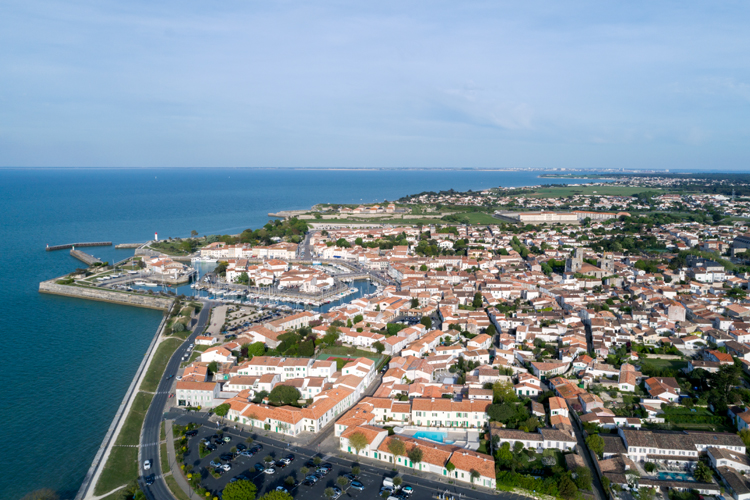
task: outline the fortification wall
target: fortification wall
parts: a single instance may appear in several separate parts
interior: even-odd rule
[[[173,299],[164,297],[159,297],[100,289],[66,285],[61,285],[55,282],[57,280],[51,280],[40,283],[39,288],[40,293],[45,293],[120,304],[155,309],[168,309]]]

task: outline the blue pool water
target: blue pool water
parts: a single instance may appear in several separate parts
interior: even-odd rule
[[[687,473],[665,472],[658,472],[658,478],[662,480],[685,481],[691,482],[695,481],[691,474]]]
[[[414,438],[419,439],[426,439],[435,442],[449,444],[454,442],[446,439],[447,435],[445,432],[431,431],[417,431],[413,436]]]

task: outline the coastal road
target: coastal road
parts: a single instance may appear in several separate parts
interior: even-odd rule
[[[183,356],[187,352],[189,343],[194,343],[195,337],[201,333],[207,324],[211,307],[211,303],[204,303],[192,334],[186,340],[174,353],[168,363],[157,390],[147,412],[142,429],[139,453],[139,474],[155,474],[155,482],[149,486],[145,484],[142,477],[138,478],[140,485],[147,498],[154,500],[172,500],[173,497],[163,478],[159,456],[160,428],[165,408]],[[152,461],[151,471],[143,471],[143,462],[148,459]]]

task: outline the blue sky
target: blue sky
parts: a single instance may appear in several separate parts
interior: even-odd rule
[[[0,166],[265,167],[685,168],[750,171],[750,2],[544,2],[402,1],[354,2],[150,1],[4,0],[0,5]]]

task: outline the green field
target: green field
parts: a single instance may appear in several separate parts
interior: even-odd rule
[[[138,392],[135,397],[127,417],[93,492],[97,495],[102,495],[137,478],[138,474],[138,465],[137,461],[138,449],[127,445],[138,445],[140,440],[140,433],[146,413],[154,395]]]
[[[115,446],[112,449],[105,466],[94,489],[94,495],[102,495],[116,488],[125,485],[138,477],[138,448],[122,447]]]
[[[585,195],[598,195],[627,196],[648,191],[656,194],[660,194],[664,191],[658,188],[644,187],[616,186],[560,186],[558,187],[550,187],[538,188],[531,194],[526,196],[541,198],[554,197],[565,197],[578,194]]]
[[[375,353],[357,349],[352,347],[336,346],[333,346],[322,349],[315,359],[321,360],[325,360],[331,357],[354,358],[364,357],[377,362],[382,357]]]
[[[182,343],[181,339],[169,338],[161,343],[158,347],[141,385],[140,390],[150,392],[155,392],[169,360],[174,352]]]
[[[172,475],[169,475],[164,477],[166,483],[170,490],[177,499],[182,500],[189,500],[188,496],[184,492],[178,485],[175,479]]]
[[[160,443],[160,460],[163,474],[170,470],[169,463],[167,448],[167,443]]]
[[[652,358],[641,359],[642,363],[651,365],[657,368],[664,368],[681,369],[687,367],[688,362],[681,360],[675,360]]]

